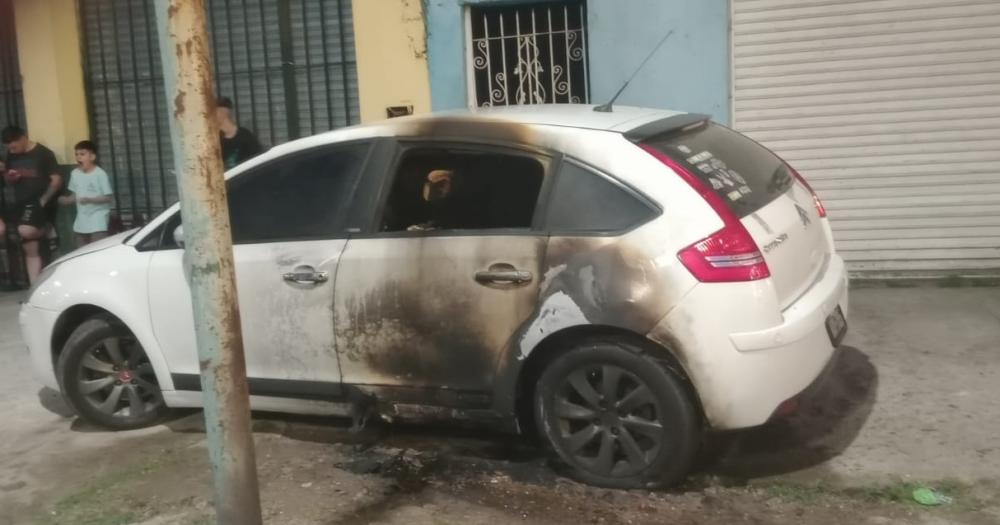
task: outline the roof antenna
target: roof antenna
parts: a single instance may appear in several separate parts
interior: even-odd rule
[[[613,108],[613,104],[634,78],[642,69],[646,64],[659,49],[673,33],[674,29],[671,29],[648,55],[633,73],[625,82],[622,86],[607,103],[594,107],[593,110],[597,112],[612,112]]]

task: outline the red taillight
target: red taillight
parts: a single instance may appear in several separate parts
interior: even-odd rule
[[[759,280],[770,277],[770,272],[765,260],[755,242],[738,218],[715,192],[676,161],[653,147],[646,145],[639,146],[672,169],[699,193],[723,221],[724,227],[712,235],[680,251],[677,257],[700,282],[738,282]]]
[[[751,281],[768,278],[770,271],[762,255],[744,227],[740,223],[738,227],[729,225],[711,236],[681,251],[678,255],[681,261],[700,282],[736,282]]]
[[[789,169],[795,177],[811,194],[818,214],[822,218],[827,218],[827,213],[824,206],[814,190],[811,187],[805,179],[795,170],[789,166]]]

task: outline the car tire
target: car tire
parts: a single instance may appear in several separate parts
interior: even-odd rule
[[[666,487],[680,482],[690,470],[697,453],[701,432],[697,408],[682,380],[676,373],[638,348],[623,341],[609,340],[582,343],[555,359],[542,373],[535,389],[534,402],[535,419],[539,432],[568,470],[570,476],[584,483],[603,487],[625,489]]]
[[[113,319],[98,317],[86,321],[74,330],[59,356],[56,369],[59,382],[64,398],[82,419],[99,426],[113,430],[128,430],[150,426],[162,420],[169,410],[165,405],[153,369],[142,346],[126,327]]]

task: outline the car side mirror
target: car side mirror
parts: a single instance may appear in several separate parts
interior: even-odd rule
[[[177,246],[183,248],[184,246],[184,235],[183,224],[176,226],[173,232],[173,239]]]

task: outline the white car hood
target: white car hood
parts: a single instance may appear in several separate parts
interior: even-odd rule
[[[128,236],[137,231],[138,227],[86,245],[71,252],[55,260],[52,265],[60,264],[66,261],[80,256],[99,251],[122,244]]]

